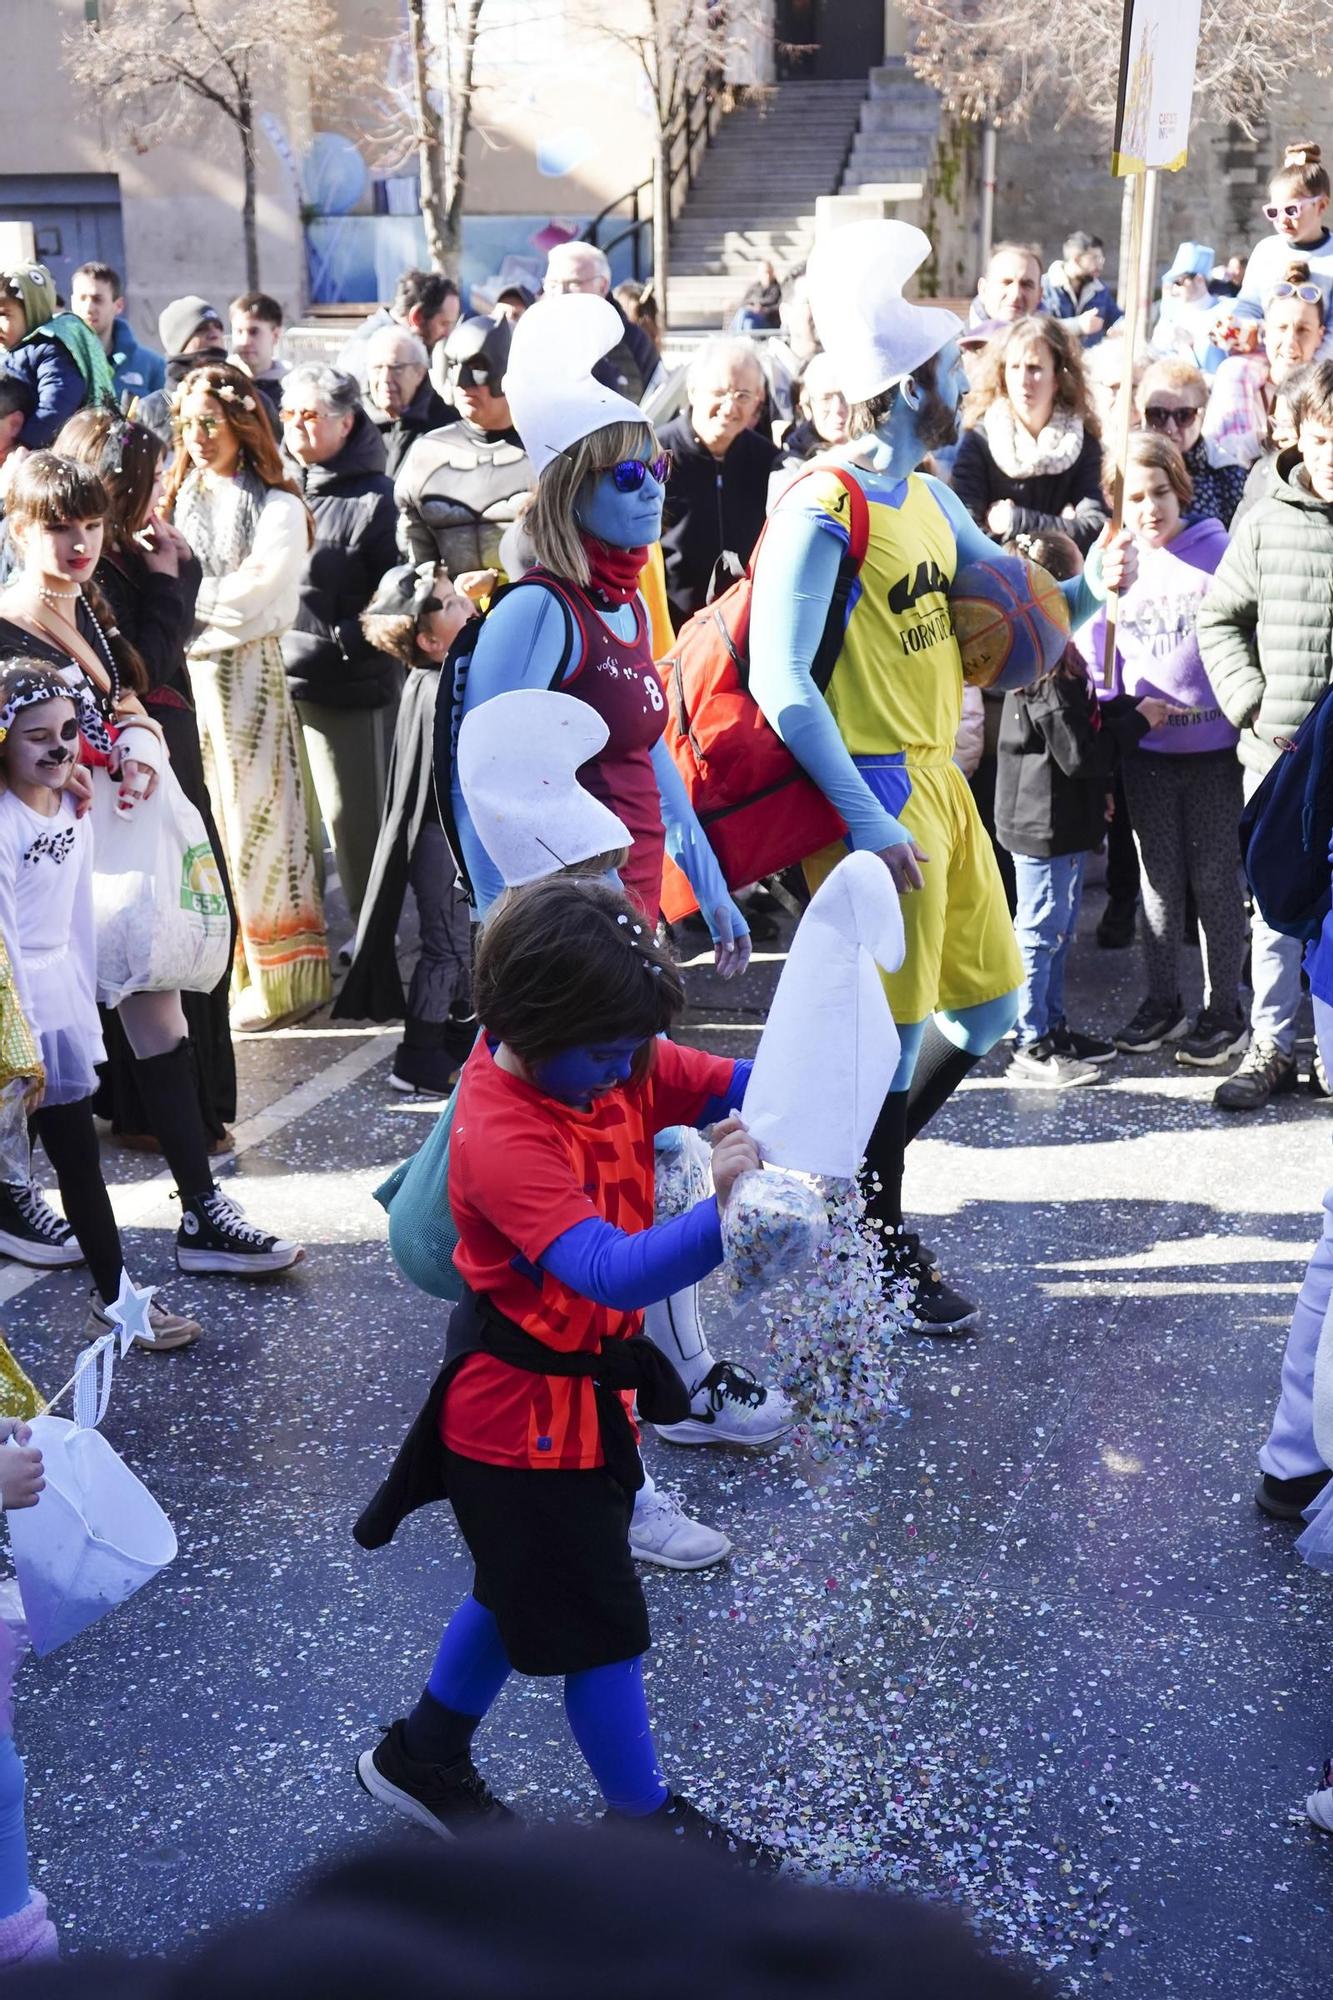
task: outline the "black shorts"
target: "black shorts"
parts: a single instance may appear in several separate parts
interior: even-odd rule
[[[541,1471],[492,1465],[446,1451],[448,1497],[475,1565],[474,1596],[493,1614],[513,1669],[532,1676],[563,1675],[639,1657],[650,1645],[647,1607],[627,1541],[633,1500],[606,1469]]]

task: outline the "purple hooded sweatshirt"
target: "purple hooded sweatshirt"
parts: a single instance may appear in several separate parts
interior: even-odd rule
[[[1239,734],[1222,713],[1205,671],[1196,637],[1196,613],[1229,542],[1220,521],[1209,515],[1182,527],[1166,548],[1139,547],[1139,575],[1132,590],[1120,597],[1113,687],[1102,691],[1100,684],[1106,622],[1104,609],[1076,641],[1103,698],[1124,692],[1137,700],[1149,695],[1163,697],[1188,712],[1143,736],[1136,747],[1141,752],[1189,754],[1235,747]]]

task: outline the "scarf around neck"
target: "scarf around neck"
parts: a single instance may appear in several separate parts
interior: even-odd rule
[[[991,404],[980,421],[994,461],[1001,472],[1013,479],[1068,472],[1075,465],[1084,444],[1083,423],[1068,409],[1057,406],[1048,422],[1034,438],[1018,420],[1013,407],[1003,396]]]
[[[231,575],[250,554],[266,493],[263,483],[244,465],[230,479],[211,479],[194,470],[187,476],[178,493],[174,511],[174,523],[186,537],[199,560],[206,577],[217,578]]]
[[[648,558],[648,549],[646,545],[629,548],[614,547],[596,538],[581,533],[580,540],[588,560],[591,592],[606,599],[611,605],[622,606],[631,601],[639,589],[641,575]]]

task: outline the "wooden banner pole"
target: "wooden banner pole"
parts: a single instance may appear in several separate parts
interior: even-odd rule
[[[1128,264],[1121,382],[1114,420],[1112,511],[1110,527],[1113,535],[1119,533],[1123,525],[1124,471],[1133,416],[1135,355],[1138,344],[1138,329],[1142,315],[1142,249],[1146,200],[1146,172],[1133,174],[1133,193],[1128,246],[1122,246],[1122,262]],[[1106,631],[1103,661],[1103,688],[1108,688],[1113,684],[1118,608],[1118,595],[1110,592],[1106,602]]]

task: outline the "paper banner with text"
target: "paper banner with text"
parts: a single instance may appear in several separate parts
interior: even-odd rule
[[[1112,161],[1112,175],[1123,176],[1152,170],[1177,171],[1186,164],[1202,0],[1124,0],[1120,70]]]

